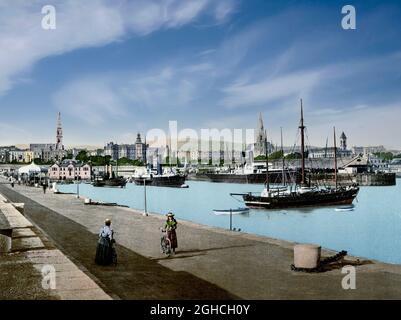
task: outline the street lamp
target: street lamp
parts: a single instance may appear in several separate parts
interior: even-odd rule
[[[143,216],[148,216],[147,209],[147,201],[146,186],[146,178],[143,178],[144,184],[144,209]]]
[[[79,180],[76,181],[77,189],[77,198],[79,199],[80,198],[79,191]]]

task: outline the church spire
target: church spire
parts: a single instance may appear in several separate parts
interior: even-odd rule
[[[254,147],[255,156],[264,155],[265,155],[266,151],[266,139],[267,139],[266,135],[266,131],[264,127],[263,118],[262,113],[260,112],[258,120],[257,127],[255,135],[256,137]]]
[[[57,124],[56,141],[56,150],[64,150],[64,147],[62,142],[63,136],[62,129],[61,118],[61,114],[62,113],[58,112]]]

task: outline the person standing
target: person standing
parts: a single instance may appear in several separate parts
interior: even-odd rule
[[[110,265],[113,261],[113,241],[114,243],[113,235],[113,231],[111,227],[111,220],[106,218],[105,224],[100,230],[99,234],[99,238],[97,246],[95,261],[97,265]]]
[[[166,216],[167,216],[167,218],[165,226],[165,231],[166,229],[168,239],[170,240],[172,252],[175,254],[175,250],[178,246],[177,239],[176,231],[177,227],[177,222],[175,218],[173,213],[169,212]]]
[[[47,183],[45,182],[44,181],[42,185],[43,189],[43,192],[45,195],[47,187]]]

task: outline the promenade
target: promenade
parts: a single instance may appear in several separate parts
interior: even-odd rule
[[[140,212],[127,208],[85,205],[83,199],[78,199],[73,195],[44,193],[41,189],[15,185],[14,190],[8,185],[1,184],[0,193],[12,201],[25,203],[25,216],[29,219],[72,261],[102,288],[106,294],[115,299],[401,299],[401,266],[347,257],[343,265],[354,265],[356,269],[356,290],[344,290],[341,285],[343,276],[340,265],[326,272],[309,274],[292,272],[289,267],[293,261],[293,243],[204,226],[185,221],[179,221],[178,236],[178,250],[176,255],[168,258],[161,254],[159,246],[160,233],[159,228],[163,225],[164,216],[152,214],[146,217]],[[111,218],[116,235],[119,264],[115,267],[99,267],[93,263],[98,232],[105,218]],[[325,251],[322,256],[333,254]]]

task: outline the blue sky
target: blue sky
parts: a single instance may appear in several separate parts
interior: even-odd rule
[[[303,97],[309,143],[313,145],[324,145],[334,126],[348,135],[350,145],[383,145],[401,150],[401,3],[397,1],[306,1],[228,0],[102,1],[19,1],[0,2],[0,145],[54,141],[56,113],[62,111],[65,145],[102,145],[107,141],[132,143],[137,132],[157,128],[168,130],[168,120],[177,120],[179,129],[190,128],[252,128],[256,126],[258,112],[263,113],[270,138],[278,143],[282,126],[286,145],[294,144],[299,115],[299,99]],[[57,30],[42,30],[41,25],[41,7],[50,3],[56,7]],[[341,25],[341,7],[347,4],[356,6],[357,30],[342,30]]]

